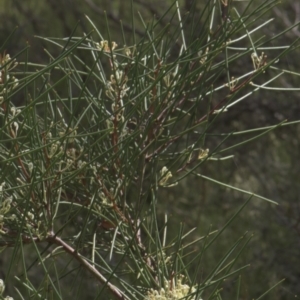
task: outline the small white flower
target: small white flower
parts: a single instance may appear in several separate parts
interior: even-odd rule
[[[31,174],[32,174],[33,168],[33,163],[31,162],[29,163],[28,164],[28,169],[30,173]]]
[[[3,280],[1,278],[0,281],[0,295],[2,295],[5,289],[5,285]]]
[[[178,182],[177,182],[170,184],[167,183],[169,179],[173,177],[172,173],[168,169],[165,165],[161,170],[160,173],[160,178],[158,184],[163,187],[171,187],[177,185]]]
[[[210,149],[207,149],[203,150],[205,149],[200,149],[198,154],[198,158],[199,160],[204,159],[208,156],[209,150]]]
[[[13,132],[16,137],[17,135],[17,131],[18,133],[19,126],[17,122],[13,122],[12,124],[11,122],[11,129]]]

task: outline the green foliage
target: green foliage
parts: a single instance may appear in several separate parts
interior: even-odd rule
[[[200,169],[215,162],[224,163],[233,158],[233,149],[257,140],[279,127],[294,124],[283,121],[276,125],[237,131],[215,136],[210,133],[225,113],[261,89],[270,88],[269,84],[289,72],[276,66],[279,59],[292,53],[298,46],[298,39],[291,45],[279,48],[270,46],[273,41],[280,38],[284,32],[267,39],[260,38],[259,31],[270,22],[256,23],[275,5],[273,0],[256,6],[251,2],[240,11],[225,1],[207,1],[199,21],[193,14],[183,17],[177,1],[162,18],[169,17],[171,23],[177,20],[177,27],[157,30],[159,21],[146,22],[140,14],[145,33],[140,39],[132,32],[133,45],[128,43],[122,27],[123,45],[118,47],[108,27],[102,33],[90,18],[86,17],[90,31],[77,37],[75,28],[69,38],[40,38],[46,43],[59,49],[59,55],[55,56],[45,49],[50,62],[42,65],[5,54],[1,56],[0,92],[1,106],[1,170],[0,245],[10,251],[9,265],[6,271],[6,283],[15,287],[14,296],[23,299],[169,299],[221,299],[221,295],[240,298],[241,283],[241,275],[248,265],[240,264],[239,259],[252,237],[245,232],[228,247],[224,247],[216,265],[203,270],[202,266],[215,250],[222,235],[253,197],[274,204],[273,200],[203,174]],[[167,212],[163,214],[159,208],[164,200],[165,189],[181,189],[184,181],[188,182],[192,176],[247,196],[243,205],[239,205],[219,231],[208,228],[205,235],[190,239],[191,232],[176,220],[176,234],[169,234],[170,224]],[[235,65],[241,65],[251,59],[253,66],[236,70]],[[224,284],[231,280],[235,287],[223,291]],[[14,100],[21,97],[24,103],[16,108]],[[248,40],[247,47],[239,47],[240,40]],[[267,57],[263,51],[273,53]],[[215,145],[208,149],[207,144]]]

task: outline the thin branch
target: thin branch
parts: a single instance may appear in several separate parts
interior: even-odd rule
[[[113,295],[118,299],[129,299],[122,291],[112,284],[91,264],[73,248],[62,240],[62,239],[56,236],[55,237],[54,232],[45,239],[50,243],[55,244],[60,246],[75,259],[86,269],[96,278],[102,283],[106,285]]]

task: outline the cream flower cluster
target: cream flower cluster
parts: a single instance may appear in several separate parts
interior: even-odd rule
[[[3,280],[1,278],[0,281],[0,294],[2,297],[1,299],[8,300],[14,300],[12,297],[8,296],[7,295],[4,299],[3,297],[3,296],[2,296],[5,289],[5,285]]]
[[[184,298],[185,299],[191,300],[195,300],[196,298],[196,292],[197,290],[195,286],[190,286],[186,284],[183,284],[184,276],[179,276],[176,283],[175,284],[175,280],[170,281],[166,280],[165,281],[165,288],[161,288],[160,290],[156,290],[152,289],[148,291],[148,295],[146,296],[145,300],[176,300]]]
[[[6,54],[2,55],[0,53],[0,104],[4,101],[4,97],[10,92],[18,86],[18,79],[17,79],[13,76],[14,77],[10,77],[9,72],[17,66],[15,59],[11,59],[10,55]]]

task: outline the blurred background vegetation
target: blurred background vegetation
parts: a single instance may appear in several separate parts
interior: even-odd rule
[[[203,166],[200,173],[240,188],[246,189],[277,201],[280,205],[276,206],[254,199],[218,241],[220,252],[214,251],[202,265],[203,273],[219,259],[222,250],[233,243],[246,231],[252,232],[254,236],[242,258],[242,263],[252,264],[243,274],[241,295],[246,299],[257,296],[280,280],[286,278],[285,282],[267,297],[274,299],[290,299],[300,294],[300,198],[300,144],[299,139],[300,125],[279,128],[255,143],[233,149],[230,154],[234,154],[234,160],[222,161],[213,161]],[[160,20],[157,32],[168,24],[170,17],[165,13],[172,4],[172,0],[134,0],[134,7],[130,1],[118,0],[25,0],[2,0],[0,4],[0,16],[2,27],[0,34],[1,45],[13,31],[12,37],[4,50],[14,56],[29,45],[29,60],[36,63],[43,63],[50,58],[44,53],[44,47],[55,56],[59,54],[59,49],[34,36],[53,37],[69,37],[77,25],[79,31],[87,33],[91,30],[86,21],[84,15],[88,15],[105,36],[109,34],[121,47],[126,43],[129,47],[135,43],[132,32],[134,27],[137,39],[145,35],[139,12],[145,21]],[[197,227],[193,234],[192,238],[208,233],[210,225],[214,229],[221,228],[231,216],[236,207],[243,203],[246,198],[239,193],[233,193],[202,179],[190,177],[178,186],[164,190],[159,209],[168,213],[176,225],[179,219],[184,223],[187,229]],[[274,125],[286,119],[290,121],[299,119],[300,111],[299,92],[283,92],[271,93],[267,90],[262,90],[220,116],[213,127],[208,130],[212,138],[206,140],[206,147],[213,150],[223,138],[218,134],[256,127]],[[300,21],[300,1],[285,0],[262,18],[261,22],[273,17],[273,21],[259,33],[270,37]],[[200,14],[206,1],[181,0],[180,4],[182,13],[189,14],[192,8],[194,15]],[[284,69],[300,71],[300,49],[298,55],[288,56],[278,62],[278,66]],[[300,37],[300,27],[297,26],[286,34],[273,42],[273,46],[291,44],[295,39]],[[287,88],[299,86],[299,78],[285,76],[280,78],[280,85]],[[239,69],[251,66],[252,62],[249,55],[249,66],[235,64],[237,74],[241,74]],[[4,277],[3,260],[0,255],[0,276]],[[247,6],[246,2],[234,2],[233,6]],[[170,33],[178,27],[170,23]],[[135,16],[135,24],[131,20],[132,12]],[[22,99],[16,99],[16,104],[22,103]],[[252,5],[259,4],[261,0],[256,0]],[[121,23],[125,32],[122,36]],[[201,36],[201,23],[198,28]],[[108,34],[106,27],[111,28]]]

